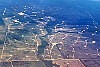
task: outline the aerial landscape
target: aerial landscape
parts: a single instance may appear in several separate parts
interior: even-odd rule
[[[100,67],[100,0],[0,0],[0,67]]]

